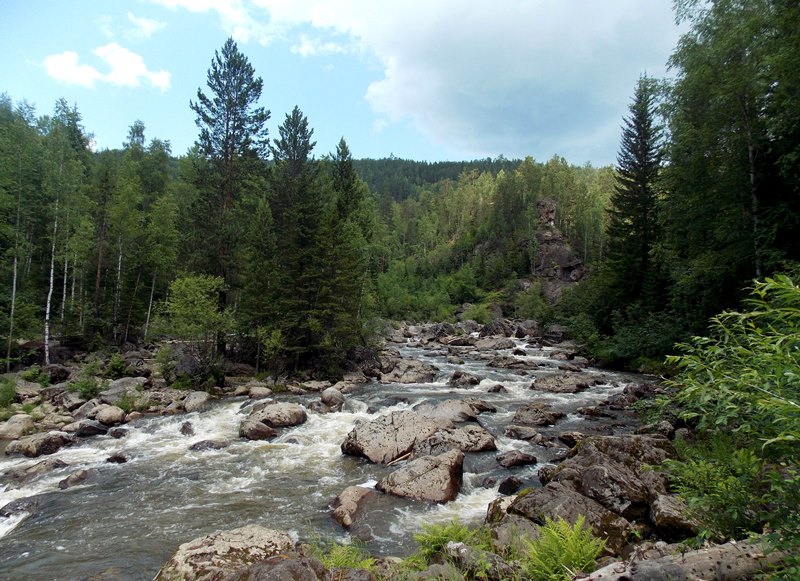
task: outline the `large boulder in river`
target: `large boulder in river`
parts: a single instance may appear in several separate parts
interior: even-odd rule
[[[631,530],[630,522],[607,509],[597,502],[581,494],[570,487],[559,482],[551,482],[541,489],[535,490],[519,495],[508,508],[508,513],[520,515],[540,525],[545,525],[546,518],[555,519],[559,516],[574,525],[580,515],[585,517],[586,523],[592,526],[594,535],[606,540],[606,553],[614,555],[619,554],[626,543]]]
[[[503,319],[495,319],[484,325],[479,334],[480,337],[500,336],[505,337],[511,337],[514,332],[514,328],[510,321]]]
[[[239,436],[251,440],[266,440],[274,438],[278,435],[277,431],[273,428],[259,421],[249,418],[247,418],[241,422],[239,430]]]
[[[465,372],[460,370],[456,370],[448,381],[448,385],[459,387],[468,388],[477,385],[481,382],[482,378],[476,375]]]
[[[491,338],[487,337],[478,340],[475,344],[476,348],[483,351],[492,351],[508,349],[513,349],[516,345],[513,340],[506,338]]]
[[[363,502],[368,496],[376,494],[374,490],[361,486],[348,486],[342,493],[337,496],[331,504],[333,509],[332,518],[345,529],[350,529],[354,523],[357,513]]]
[[[20,485],[28,482],[43,474],[69,466],[61,460],[54,458],[48,458],[29,466],[13,469],[3,473],[2,476],[11,480]]]
[[[478,415],[483,411],[495,411],[496,408],[482,401],[475,398],[467,398],[465,399],[450,399],[442,401],[436,404],[424,403],[417,405],[413,410],[419,414],[434,420],[440,420],[454,422],[476,421]]]
[[[356,426],[347,436],[341,447],[342,452],[347,455],[362,456],[373,462],[386,464],[409,453],[417,441],[423,440],[434,433],[441,427],[451,427],[452,423],[445,423],[434,420],[412,411],[397,411],[379,417],[373,420]]]
[[[307,420],[307,415],[305,409],[302,405],[286,402],[269,404],[252,413],[248,419],[260,422],[270,427],[275,428],[289,427],[304,424]]]
[[[333,387],[327,387],[321,394],[321,402],[334,411],[341,411],[345,402],[345,397],[339,390]]]
[[[5,454],[11,456],[17,456],[22,455],[31,458],[54,453],[73,442],[72,438],[68,433],[57,431],[51,431],[27,436],[13,441],[6,447]]]
[[[537,378],[530,387],[530,389],[552,393],[565,393],[574,394],[585,390],[592,386],[602,383],[604,377],[596,373],[570,372],[563,373]]]
[[[95,419],[102,424],[108,426],[112,426],[120,424],[124,422],[126,417],[126,412],[122,409],[116,406],[110,405],[104,405],[99,407],[95,416]]]
[[[550,410],[546,404],[536,402],[521,406],[516,412],[511,423],[520,426],[543,426],[555,424],[557,420],[562,418],[566,415],[562,412]]]
[[[448,502],[456,498],[462,483],[464,454],[459,450],[452,450],[436,456],[425,456],[412,461],[381,480],[376,485],[377,489],[390,494],[411,499],[442,503]]]
[[[183,402],[184,407],[187,413],[205,411],[208,407],[211,397],[209,393],[204,391],[193,391],[187,394]]]
[[[154,581],[170,581],[176,579],[187,581],[216,581],[230,578],[229,576],[266,559],[292,551],[296,544],[286,532],[272,530],[256,525],[248,525],[241,528],[213,533],[180,545],[176,552],[157,574]],[[294,577],[284,577],[289,580]]]
[[[412,458],[418,458],[424,456],[437,455],[453,449],[465,452],[476,452],[496,450],[496,442],[494,436],[484,428],[478,425],[470,424],[461,427],[442,429],[415,444],[412,451]]]
[[[26,414],[15,414],[3,423],[0,423],[0,439],[17,439],[34,430],[34,422],[32,417]]]
[[[436,377],[438,370],[435,366],[420,361],[408,359],[399,359],[390,371],[381,374],[380,379],[380,383],[400,383],[404,384],[417,383],[429,383]]]

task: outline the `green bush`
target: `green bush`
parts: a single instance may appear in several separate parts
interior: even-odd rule
[[[491,316],[487,307],[485,304],[480,304],[476,305],[470,305],[463,313],[463,320],[473,320],[481,324],[486,324],[491,321]]]
[[[39,365],[33,365],[28,369],[19,374],[21,378],[27,381],[38,383],[43,387],[49,386],[50,376],[45,372],[42,369]]]
[[[2,378],[0,381],[0,409],[11,405],[14,401],[16,396],[15,383],[13,379],[9,378]]]
[[[119,353],[113,353],[106,365],[105,372],[105,376],[111,379],[117,379],[129,375],[129,367],[123,355]]]
[[[488,528],[483,526],[475,528],[459,522],[457,517],[453,521],[443,524],[424,524],[420,532],[413,534],[413,538],[418,546],[418,551],[405,560],[412,568],[423,569],[432,563],[437,556],[441,554],[448,542],[460,542],[480,550],[489,551],[492,547],[491,536]]]
[[[326,550],[316,549],[313,552],[327,568],[331,569],[344,568],[374,570],[375,559],[370,556],[363,547],[357,544],[343,544],[335,543]]]
[[[91,399],[97,396],[101,390],[101,385],[97,378],[83,375],[83,377],[76,381],[72,382],[68,385],[68,390],[79,393],[81,397],[87,400]]]
[[[545,525],[540,528],[540,536],[536,539],[527,541],[527,553],[522,556],[522,566],[527,579],[534,581],[569,581],[579,572],[589,572],[594,569],[596,560],[604,548],[605,542],[593,536],[590,528],[585,526],[584,516],[580,516],[573,526],[560,517],[555,521],[547,518]]]

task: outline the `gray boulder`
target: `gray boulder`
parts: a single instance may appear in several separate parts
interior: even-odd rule
[[[426,456],[414,460],[379,481],[375,488],[384,492],[397,496],[418,500],[442,503],[448,502],[456,498],[462,483],[464,454],[459,450],[452,450],[436,456]]]
[[[191,445],[189,448],[192,451],[217,450],[226,448],[230,446],[231,442],[227,440],[201,440]]]
[[[59,482],[58,487],[63,490],[82,484],[86,484],[89,483],[97,477],[99,473],[96,469],[81,469],[71,474],[67,477]]]
[[[511,468],[511,467],[528,465],[537,463],[537,458],[533,455],[522,452],[518,450],[511,450],[495,456],[497,461],[503,468]]]
[[[483,351],[498,350],[513,349],[516,345],[513,340],[506,338],[491,338],[488,337],[477,340],[475,344],[476,348]]]
[[[187,413],[203,411],[207,409],[211,398],[209,393],[202,391],[193,391],[187,394],[183,402],[184,407]]]
[[[482,378],[476,375],[465,372],[460,370],[456,370],[448,381],[448,385],[465,388],[471,387],[477,385],[481,382]]]
[[[400,383],[404,384],[417,383],[429,383],[436,377],[438,370],[435,366],[421,361],[406,359],[398,359],[391,371],[380,374],[380,383]]]
[[[335,498],[331,505],[333,509],[332,518],[345,529],[350,529],[354,523],[359,509],[364,501],[368,496],[376,494],[374,490],[360,486],[349,486],[340,494]]]
[[[241,422],[239,430],[239,436],[251,440],[266,440],[274,438],[277,436],[277,431],[273,428],[257,420],[247,418]]]
[[[32,431],[34,428],[34,422],[32,417],[26,414],[15,414],[4,422],[0,424],[0,439],[17,439]]]
[[[108,388],[100,394],[100,399],[103,404],[116,405],[125,397],[134,398],[144,389],[147,383],[147,378],[141,377],[124,377],[113,381],[109,384]]]
[[[557,420],[562,418],[566,415],[562,412],[550,410],[546,404],[538,403],[533,403],[524,405],[517,409],[512,421],[513,425],[534,426],[543,426],[555,424]]]
[[[574,394],[588,389],[592,386],[602,383],[604,378],[601,374],[578,372],[566,372],[566,373],[551,375],[536,379],[530,388],[534,390],[552,393],[565,393]]]
[[[494,436],[480,425],[467,425],[456,428],[445,428],[422,440],[415,443],[412,452],[412,458],[441,454],[449,450],[460,450],[464,452],[476,452],[496,450],[496,444]]]
[[[303,406],[297,404],[286,402],[269,404],[252,413],[248,418],[249,419],[260,422],[274,428],[290,427],[302,424],[307,421],[307,415]]]
[[[125,422],[126,412],[117,406],[108,405],[98,407],[95,417],[97,421],[107,426],[113,426]]]
[[[68,465],[60,459],[48,458],[26,467],[13,469],[4,473],[3,476],[8,478],[18,484],[24,484],[34,479],[38,476],[58,469],[67,467]]]
[[[345,397],[339,390],[333,387],[328,387],[321,393],[321,402],[327,406],[331,411],[341,411],[342,408],[345,402]]]
[[[607,509],[597,502],[581,494],[570,487],[558,482],[551,482],[542,488],[517,497],[508,508],[508,512],[522,516],[540,525],[544,525],[546,518],[555,519],[559,516],[574,525],[580,515],[584,515],[587,524],[592,526],[594,535],[606,540],[606,554],[618,555],[626,543],[631,530],[630,522]]]
[[[63,431],[67,432],[79,437],[87,437],[107,433],[109,428],[105,425],[96,420],[84,419],[64,426]]]
[[[170,581],[177,578],[186,581],[200,580],[207,581],[225,579],[229,575],[272,557],[292,551],[295,544],[287,533],[268,529],[255,525],[248,525],[241,528],[213,533],[180,545],[177,551],[160,570],[156,576],[154,581]]]
[[[9,456],[18,456],[20,455],[33,458],[43,455],[53,454],[63,447],[72,444],[74,441],[70,435],[64,432],[54,431],[50,432],[46,432],[20,438],[9,443],[4,453]]]
[[[421,441],[435,433],[441,427],[452,427],[452,424],[443,423],[426,417],[413,411],[397,411],[377,418],[369,422],[356,426],[347,436],[341,447],[343,454],[365,457],[373,462],[386,464],[409,453],[417,441]]]

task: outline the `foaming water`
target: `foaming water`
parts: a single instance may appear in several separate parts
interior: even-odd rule
[[[467,455],[462,490],[454,501],[442,505],[417,502],[379,494],[365,511],[370,549],[379,554],[406,554],[414,548],[410,535],[426,523],[443,523],[457,517],[462,523],[482,522],[488,504],[498,496],[496,482],[513,473],[533,486],[538,467],[550,460],[549,451],[502,435],[518,406],[536,399],[569,413],[563,424],[574,430],[584,420],[573,412],[582,405],[591,405],[624,388],[618,379],[576,395],[546,394],[529,389],[535,373],[521,377],[517,372],[489,367],[487,359],[469,359],[461,366],[446,362],[447,350],[432,351],[403,346],[400,352],[436,365],[440,370],[433,383],[405,385],[371,383],[348,397],[344,411],[322,415],[309,412],[306,424],[283,430],[273,441],[249,441],[238,438],[238,427],[254,403],[240,398],[220,401],[206,411],[170,417],[148,417],[126,427],[128,434],[120,439],[97,435],[49,456],[69,464],[21,486],[0,483],[0,505],[37,495],[36,505],[0,520],[0,577],[11,579],[78,579],[113,569],[119,578],[150,579],[179,544],[213,531],[255,524],[289,531],[303,539],[347,539],[347,534],[330,518],[329,502],[349,485],[371,486],[395,469],[342,455],[340,445],[354,425],[391,412],[410,408],[420,402],[472,396],[490,402],[498,411],[480,415],[480,423],[496,435],[498,451]],[[535,453],[541,464],[506,470],[497,465],[494,454],[513,449]],[[94,469],[96,476],[80,486],[61,491],[57,483],[79,469]],[[485,378],[476,387],[464,388],[446,385],[456,368]],[[43,459],[0,458],[0,472],[31,466]],[[228,441],[228,447],[198,451],[188,449],[200,440]],[[305,405],[319,398],[319,394],[286,398]],[[109,464],[107,457],[122,453],[129,461],[123,464]],[[180,434],[183,423],[191,422],[195,436]],[[490,386],[502,382],[507,393],[488,393]],[[549,361],[544,350],[524,356]],[[379,404],[389,397],[391,405]],[[511,349],[500,353],[511,357]]]

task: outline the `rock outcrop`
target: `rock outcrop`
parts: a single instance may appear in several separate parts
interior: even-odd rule
[[[341,447],[343,454],[367,457],[371,462],[386,464],[410,453],[415,443],[433,435],[440,427],[452,427],[452,424],[443,426],[442,422],[438,422],[413,411],[399,411],[385,415],[366,423],[356,426],[347,436]]]
[[[456,498],[462,483],[464,454],[459,450],[452,450],[436,456],[426,456],[411,461],[377,483],[376,488],[381,491],[398,496],[418,500],[442,503],[448,502]]]

